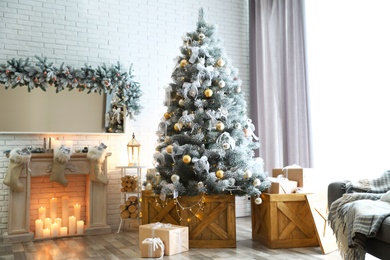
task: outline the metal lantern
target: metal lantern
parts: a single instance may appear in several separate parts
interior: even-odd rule
[[[132,139],[128,142],[127,146],[128,158],[128,166],[134,166],[139,165],[140,146],[140,144],[135,138],[135,136],[133,132]]]

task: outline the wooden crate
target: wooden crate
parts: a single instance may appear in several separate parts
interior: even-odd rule
[[[256,205],[252,199],[251,203],[252,217],[252,238],[254,241],[258,241],[270,248],[288,248],[299,247],[318,246],[319,244],[316,235],[315,227],[313,219],[305,194],[271,194],[263,193],[261,197],[263,201],[261,205]]]
[[[159,200],[159,196],[147,191],[143,191],[142,196],[142,224],[146,224],[158,222],[167,223],[189,227],[189,244],[190,248],[236,248],[236,230],[235,207],[235,196],[231,195],[205,195],[203,205],[204,209],[197,212],[197,206],[191,213],[188,209],[184,210],[177,206],[172,198],[167,199],[165,203]],[[179,198],[180,204],[184,207],[189,207],[196,204],[201,198],[201,196],[183,196]],[[195,217],[193,213],[196,213]]]

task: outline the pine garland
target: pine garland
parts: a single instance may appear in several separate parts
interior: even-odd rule
[[[0,64],[0,83],[4,84],[6,89],[20,87],[27,87],[28,92],[34,89],[39,88],[44,91],[51,87],[56,87],[56,94],[66,89],[70,91],[75,89],[81,92],[86,90],[88,94],[93,93],[97,93],[101,94],[106,93],[110,94],[114,92],[118,101],[116,105],[125,106],[127,113],[125,114],[131,118],[140,113],[140,98],[142,94],[139,83],[133,80],[132,69],[132,65],[128,72],[124,72],[119,62],[115,65],[109,67],[104,64],[96,69],[87,64],[82,68],[76,68],[62,63],[59,68],[53,66],[53,63],[48,63],[47,58],[34,57],[39,61],[34,65],[31,64],[29,58],[16,60],[15,58],[6,62],[8,64]]]

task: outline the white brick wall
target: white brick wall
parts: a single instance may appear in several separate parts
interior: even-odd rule
[[[62,140],[73,140],[75,146],[94,146],[102,142],[106,143],[113,154],[109,160],[110,175],[108,213],[108,223],[114,227],[119,225],[118,209],[120,200],[119,189],[119,172],[115,169],[116,165],[125,163],[126,153],[125,146],[133,131],[141,144],[143,164],[151,166],[155,143],[155,131],[165,108],[162,104],[164,96],[164,86],[169,84],[175,58],[180,54],[179,48],[182,43],[181,38],[185,33],[195,31],[199,8],[204,7],[207,21],[218,25],[218,33],[223,41],[227,54],[233,60],[233,65],[239,69],[243,83],[242,90],[249,96],[248,5],[247,0],[128,0],[86,0],[80,1],[34,0],[0,0],[0,63],[13,58],[32,58],[36,55],[44,56],[58,66],[63,62],[75,66],[83,66],[85,62],[93,66],[119,62],[126,67],[133,63],[134,72],[144,91],[142,99],[143,111],[135,120],[127,123],[128,135],[56,135]],[[43,138],[50,135],[0,135],[0,234],[4,233],[7,227],[8,195],[8,188],[2,184],[9,160],[2,155],[4,150],[27,145],[41,145]]]

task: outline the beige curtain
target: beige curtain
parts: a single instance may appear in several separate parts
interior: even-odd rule
[[[250,82],[251,86],[250,105],[251,116],[261,143],[259,154],[265,161],[265,170],[269,172],[274,168],[297,164],[303,167],[311,167],[311,150],[307,84],[306,78],[305,42],[304,21],[304,2],[300,0],[289,1],[279,0],[249,0],[250,44]]]

